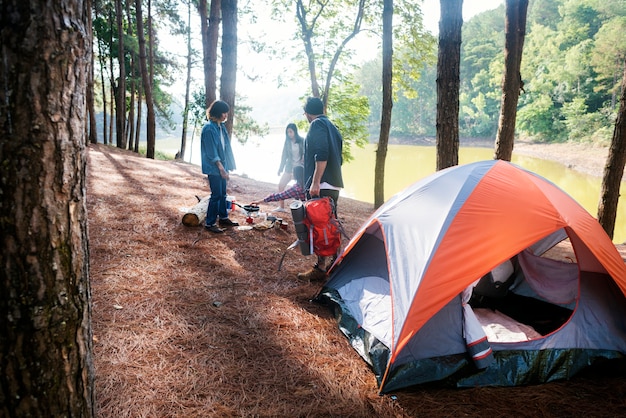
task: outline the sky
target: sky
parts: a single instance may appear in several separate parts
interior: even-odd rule
[[[504,4],[504,0],[463,0],[463,16],[464,20],[468,20],[473,16],[484,11],[491,10],[497,8],[499,5]],[[439,0],[425,0],[423,8],[424,16],[424,22],[426,23],[426,27],[433,33],[437,33],[440,13],[440,4]]]
[[[440,14],[440,0],[424,0],[422,9],[425,28],[435,35],[438,33],[438,29]],[[463,0],[463,17],[465,22],[475,15],[485,11],[494,9],[504,3],[504,0]],[[364,61],[372,59],[375,54],[379,52],[375,49],[371,48],[371,42],[363,41],[361,46],[357,48],[360,58]],[[355,38],[358,44],[358,39]]]
[[[238,66],[244,69],[244,73],[254,76],[255,80],[249,80],[242,72],[237,77],[237,89],[239,94],[246,96],[245,104],[253,108],[252,116],[261,122],[266,121],[271,125],[277,123],[277,119],[293,118],[301,115],[295,115],[284,114],[284,108],[299,108],[299,99],[309,88],[308,80],[303,80],[298,84],[292,84],[279,88],[276,82],[277,73],[285,71],[290,65],[292,53],[282,59],[270,61],[259,55],[247,52],[244,45],[240,45],[239,49]],[[270,20],[263,10],[258,10],[256,14],[260,22],[266,20],[270,22],[260,25],[265,32],[252,34],[266,42],[278,45],[286,39],[291,37],[290,29],[279,23]],[[468,20],[475,15],[484,11],[493,9],[504,3],[504,0],[463,0],[463,20]],[[438,31],[438,27],[440,11],[440,0],[424,0],[423,8],[425,27],[435,35]],[[362,37],[357,37],[352,41],[357,52],[357,59],[362,62],[370,60],[378,53],[377,49],[371,47],[372,42]],[[180,71],[179,78],[171,90],[176,95],[178,102],[184,98],[184,71]],[[180,53],[181,39],[179,38],[166,43],[171,51]],[[198,67],[194,72],[196,84],[201,85],[202,70]],[[199,38],[199,22],[191,24],[198,27],[196,38]],[[239,39],[246,39],[241,34]],[[194,20],[198,21],[197,15]]]

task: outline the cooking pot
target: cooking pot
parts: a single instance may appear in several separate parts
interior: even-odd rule
[[[236,205],[241,208],[248,213],[258,212],[260,209],[260,207],[256,205],[243,205],[243,206],[235,202],[232,202]]]

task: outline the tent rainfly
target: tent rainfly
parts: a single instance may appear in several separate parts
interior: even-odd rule
[[[385,393],[425,382],[440,381],[461,387],[525,385],[569,378],[591,365],[621,365],[626,353],[626,266],[610,239],[596,220],[566,193],[544,178],[505,161],[496,160],[478,162],[442,170],[414,184],[390,199],[365,222],[346,246],[329,272],[329,279],[317,298],[332,305],[343,333],[376,374],[380,392]],[[575,255],[569,261],[546,257],[545,252],[561,242],[572,247]]]

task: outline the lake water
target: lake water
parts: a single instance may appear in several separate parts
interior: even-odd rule
[[[385,170],[385,200],[411,184],[435,172],[436,163],[435,146],[389,145]],[[572,170],[559,163],[521,155],[514,155],[512,162],[519,165],[548,179],[564,190],[595,217],[600,194],[601,179]],[[252,139],[244,146],[233,140],[233,150],[238,168],[235,173],[260,181],[277,184],[279,179],[277,174],[284,137],[282,129],[262,139]],[[355,148],[351,150],[355,160],[344,164],[343,169],[345,187],[340,196],[373,203],[374,199],[375,144],[370,144],[363,148]],[[493,148],[462,147],[459,152],[459,164],[493,159]],[[626,243],[626,203],[622,197],[619,204],[613,243]],[[188,140],[186,160],[196,165],[200,164],[200,141],[197,135],[193,141]],[[170,153],[174,155],[179,147],[178,143],[157,141],[157,150]],[[626,182],[622,181],[621,193],[626,195]]]

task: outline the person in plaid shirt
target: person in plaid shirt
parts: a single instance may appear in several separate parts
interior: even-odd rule
[[[296,181],[293,186],[281,192],[268,195],[263,200],[251,202],[251,204],[256,205],[263,203],[282,201],[289,199],[294,199],[304,201],[306,200],[305,192],[303,188],[303,182],[304,170],[302,166],[293,166],[293,176]]]

